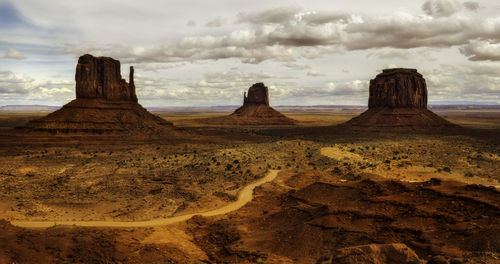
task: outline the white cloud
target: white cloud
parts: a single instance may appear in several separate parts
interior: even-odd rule
[[[325,76],[325,74],[320,72],[314,71],[309,71],[307,72],[307,76],[317,77],[324,76]]]
[[[472,1],[466,1],[468,2],[464,2],[463,5],[467,10],[473,11],[477,11],[479,8],[480,7],[478,2]]]
[[[447,17],[451,16],[460,11],[462,6],[461,6],[459,2],[455,0],[426,0],[422,6],[422,10],[427,14],[434,17]]]
[[[23,53],[13,48],[9,48],[4,55],[3,58],[10,59],[22,60],[26,59],[26,58]]]
[[[75,96],[62,88],[73,90],[73,85],[36,84],[34,79],[47,80],[58,74],[71,80],[77,56],[86,53],[113,57],[125,64],[136,64],[138,96],[146,105],[161,100],[185,104],[219,104],[229,102],[239,103],[242,91],[255,82],[264,80],[273,92],[273,102],[308,104],[323,103],[366,103],[367,86],[362,89],[358,82],[376,76],[376,70],[391,65],[412,66],[426,73],[436,86],[431,88],[435,96],[452,99],[461,98],[461,91],[495,92],[491,85],[499,83],[497,79],[474,74],[465,70],[473,68],[482,61],[499,61],[500,17],[495,11],[496,2],[492,0],[478,2],[436,1],[365,1],[345,2],[330,0],[298,1],[309,9],[292,6],[285,0],[272,1],[256,0],[251,2],[219,1],[200,2],[193,9],[184,1],[164,2],[148,2],[122,1],[119,8],[113,2],[73,1],[61,3],[49,0],[41,4],[35,0],[11,1],[24,20],[11,27],[0,28],[0,33],[3,37],[0,48],[5,51],[10,47],[19,47],[31,57],[24,61],[0,60],[0,70],[28,73],[23,85],[2,83],[1,89],[13,92],[1,94],[0,100],[7,101],[18,91],[18,98],[25,94],[45,96],[54,96],[58,101]],[[457,82],[456,71],[467,76],[467,82]],[[466,87],[475,81],[482,88],[474,90]],[[322,78],[312,78],[325,73],[331,85]],[[441,66],[440,63],[455,65],[459,68]],[[45,45],[43,50],[36,46]]]
[[[46,100],[48,99],[63,102],[75,97],[74,96],[74,82],[70,81],[37,80],[21,73],[15,73],[11,71],[0,71],[0,97],[2,101],[9,100]]]
[[[472,40],[466,45],[460,48],[460,52],[469,58],[469,60],[476,61],[483,61],[487,60],[496,61],[500,61],[500,43],[491,43],[490,41],[486,41]]]
[[[238,14],[238,18],[237,22],[241,23],[262,24],[280,24],[285,23],[293,19],[297,13],[302,9],[298,7],[280,7],[266,10],[261,12],[253,13],[247,13],[243,12]]]
[[[438,69],[423,73],[427,83],[429,94],[429,100],[434,101],[446,101],[452,98],[456,101],[471,101],[498,102],[500,99],[500,87],[496,84],[500,83],[500,68],[498,63],[482,63],[467,66],[461,65],[452,65],[444,64]]]
[[[226,23],[225,19],[224,19],[220,17],[219,17],[217,18],[216,18],[207,22],[205,25],[205,27],[220,27],[224,25],[225,23],[226,25]]]
[[[483,40],[488,39],[500,41],[500,17],[477,17],[444,15],[451,14],[456,1],[426,1],[427,10],[433,10],[432,16],[419,15],[401,11],[390,15],[376,16],[350,14],[339,12],[302,12],[296,8],[277,8],[255,13],[239,13],[238,22],[252,23],[249,27],[237,28],[225,33],[197,35],[182,38],[176,42],[143,46],[137,46],[122,44],[99,45],[82,43],[68,45],[66,52],[76,55],[85,53],[100,54],[121,58],[124,62],[137,63],[170,63],[174,62],[238,58],[244,63],[259,63],[269,60],[290,62],[302,58],[311,59],[323,57],[328,54],[339,53],[347,51],[392,48],[403,49],[426,48],[447,48],[468,44],[471,39]],[[213,27],[223,25],[220,16],[206,24]]]

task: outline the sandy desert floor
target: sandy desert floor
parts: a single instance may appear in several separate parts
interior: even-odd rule
[[[0,159],[0,222],[0,263],[63,263],[314,263],[339,248],[374,243],[404,243],[418,254],[420,258],[433,263],[497,263],[500,255],[500,112],[441,112],[447,119],[468,128],[457,132],[435,134],[431,133],[351,133],[336,130],[330,126],[347,120],[356,113],[285,113],[301,123],[296,127],[269,128],[201,127],[189,120],[221,114],[208,113],[160,115],[186,130],[186,139],[129,140],[113,136],[87,137],[75,135],[18,135],[7,128],[21,125],[36,114],[1,114]],[[95,221],[128,223],[160,220],[189,215],[187,221],[143,227],[133,225],[121,228],[64,226],[44,228],[24,228],[12,225],[9,221],[33,221],[85,223]],[[213,216],[191,215],[222,208],[236,202],[242,190],[267,175],[271,171],[279,171],[275,179],[256,187],[253,198],[240,209]]]

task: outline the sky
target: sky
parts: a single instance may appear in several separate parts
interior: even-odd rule
[[[97,56],[110,56],[122,62],[122,77],[127,78],[130,64],[135,67],[135,83],[139,103],[147,107],[238,105],[242,103],[243,93],[255,82],[264,82],[269,88],[271,105],[367,105],[369,81],[384,69],[393,67],[416,68],[426,79],[431,104],[469,103],[486,104],[500,104],[500,2],[496,0],[467,1],[449,0],[390,0],[386,1],[286,0],[215,0],[205,1],[183,0],[111,0],[62,1],[48,0],[0,0],[0,105],[62,105],[75,98],[75,70],[78,57],[87,53]]]

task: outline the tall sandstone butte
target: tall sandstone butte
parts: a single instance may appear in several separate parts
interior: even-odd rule
[[[425,80],[421,74],[415,69],[395,68],[391,69],[386,69],[374,79],[370,80],[368,110],[342,125],[347,126],[353,129],[368,130],[391,130],[395,129],[404,130],[422,130],[433,129],[454,128],[459,127],[444,119],[427,109],[427,88]]]
[[[295,120],[287,117],[269,105],[269,89],[261,82],[252,85],[244,95],[243,98],[243,105],[237,109],[231,114],[227,116],[197,120],[197,122],[212,125],[244,126],[279,126],[281,125],[288,126],[297,124]]]
[[[244,93],[244,100],[243,105],[258,105],[260,104],[269,106],[269,96],[268,87],[266,87],[261,81],[260,83],[256,83],[249,88],[248,93]]]
[[[268,87],[261,82],[252,85],[244,95],[243,106],[237,109],[226,119],[226,123],[231,123],[231,121],[238,125],[295,125],[295,120],[287,117],[269,105],[269,94]]]
[[[135,93],[135,86],[133,80],[134,71],[132,65],[130,68],[129,83],[122,79],[121,72],[121,66],[119,61],[109,57],[97,57],[87,54],[80,57],[77,64],[75,77],[76,83],[76,98],[98,99],[119,100],[136,102],[138,101]]]
[[[135,93],[134,70],[131,66],[128,84],[122,77],[120,71],[120,62],[110,57],[96,57],[86,54],[79,58],[75,73],[76,87],[76,99],[65,105],[60,109],[40,119],[30,121],[27,125],[26,129],[38,131],[58,132],[113,133],[117,132],[142,135],[151,134],[171,134],[172,123],[150,113],[139,104]]]
[[[374,108],[383,107],[396,108],[400,107],[405,108],[414,108],[427,109],[427,89],[425,80],[419,72],[415,69],[393,68],[395,69],[386,69],[374,79],[370,80],[369,95],[369,101],[368,108]]]

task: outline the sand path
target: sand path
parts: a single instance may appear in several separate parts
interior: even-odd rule
[[[270,170],[266,176],[246,186],[239,192],[237,200],[222,207],[208,211],[157,219],[145,221],[139,221],[127,222],[107,220],[101,221],[24,221],[20,220],[10,221],[11,225],[28,228],[46,228],[58,225],[68,225],[94,227],[146,227],[167,225],[185,221],[196,215],[207,216],[213,216],[225,214],[238,210],[253,199],[253,190],[257,187],[265,183],[273,181],[278,174],[279,170]]]

